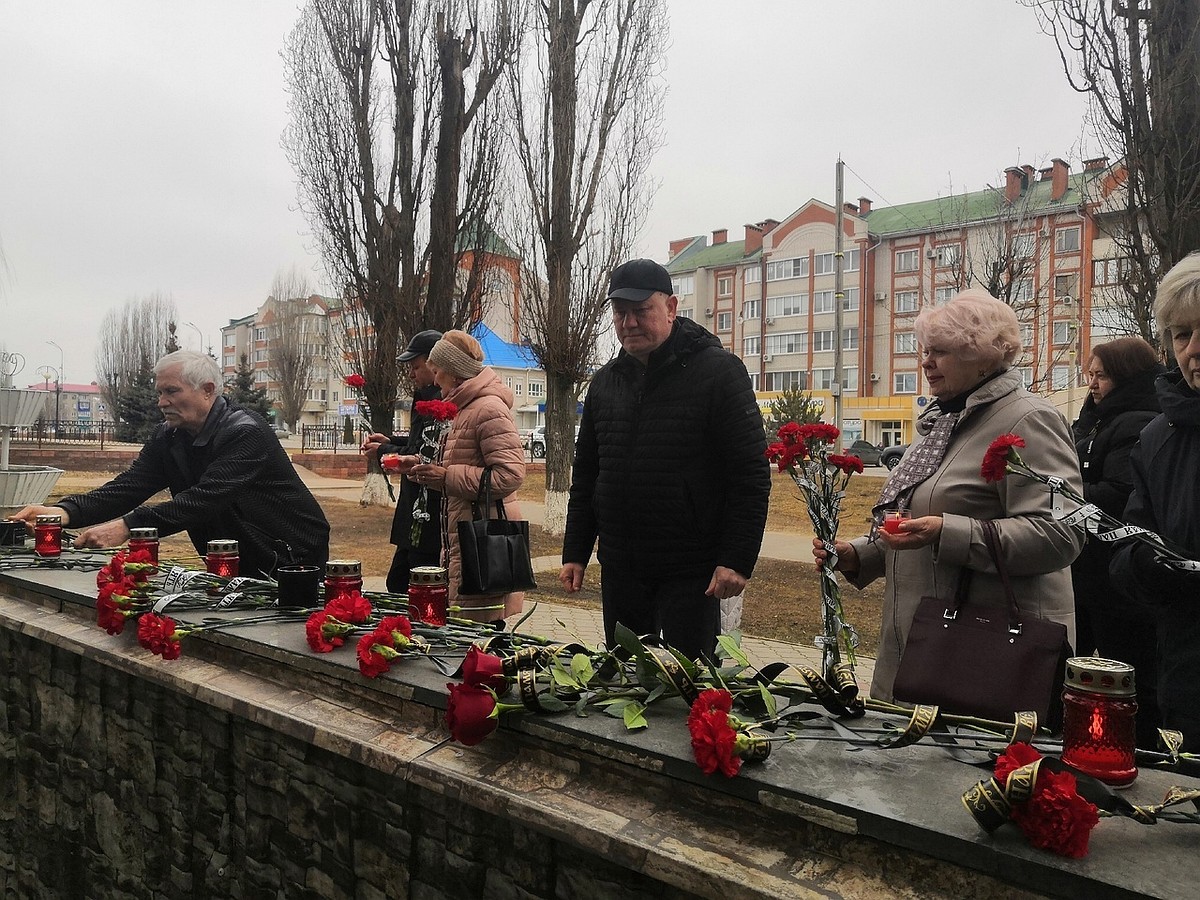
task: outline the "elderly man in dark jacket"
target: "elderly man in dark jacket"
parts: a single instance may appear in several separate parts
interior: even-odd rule
[[[239,542],[240,574],[253,577],[269,576],[279,565],[291,562],[324,565],[328,556],[329,525],[318,503],[302,482],[273,432],[261,417],[235,405],[219,394],[220,372],[212,357],[193,351],[177,351],[162,357],[154,367],[159,408],[166,420],[149,439],[130,468],[94,491],[65,498],[52,507],[26,507],[15,516],[31,523],[38,514],[61,514],[64,526],[83,527],[74,544],[79,548],[117,547],[128,539],[130,528],[156,527],[163,536],[186,530],[198,553],[204,555],[209,539],[234,539]],[[158,505],[141,505],[164,488],[170,490],[173,499]]]
[[[621,265],[612,272],[609,295],[622,352],[594,376],[584,404],[571,486],[560,579],[568,592],[578,591],[598,536],[606,641],[612,647],[618,622],[639,634],[657,634],[692,659],[712,653],[719,627],[720,600],[742,592],[755,567],[765,526],[770,488],[763,422],[746,368],[712,334],[690,320],[675,317],[677,304],[667,270],[651,260],[639,259]]]

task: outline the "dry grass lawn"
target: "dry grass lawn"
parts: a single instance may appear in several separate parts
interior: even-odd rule
[[[822,626],[819,580],[811,563],[765,559],[760,560],[745,594],[742,629],[747,634],[809,645]],[[393,509],[380,507],[361,507],[353,501],[319,498],[331,525],[331,557],[361,559],[365,575],[385,576],[394,550],[388,542]],[[797,543],[806,552],[811,540],[811,525],[797,490],[788,477],[775,474],[767,530],[795,533]],[[844,585],[843,603],[846,615],[859,631],[864,653],[873,654],[878,642],[882,585],[879,581],[863,592]],[[868,469],[865,475],[852,477],[843,508],[841,534],[851,537],[864,533],[871,507],[882,484],[882,469]],[[529,598],[599,607],[599,569],[591,565],[582,592],[568,597],[561,589],[553,572],[539,575],[539,588]],[[66,472],[57,485],[54,497],[87,490],[111,478],[111,474]],[[557,556],[561,550],[561,539],[543,533],[539,526],[530,527],[533,556]],[[181,560],[197,558],[186,536],[177,535],[163,540],[163,556]],[[544,499],[544,475],[531,471],[521,492],[523,498],[539,502]]]

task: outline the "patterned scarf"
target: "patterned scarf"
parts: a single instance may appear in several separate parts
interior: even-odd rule
[[[944,457],[953,431],[962,412],[943,412],[937,417],[925,439],[906,453],[901,462],[891,473],[873,510],[877,517],[883,510],[895,505],[897,498],[930,477],[939,467]]]

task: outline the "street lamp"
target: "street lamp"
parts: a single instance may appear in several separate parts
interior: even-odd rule
[[[47,343],[59,350],[60,356],[60,364],[56,381],[55,425],[55,437],[58,437],[60,426],[60,407],[62,388],[65,381],[65,355],[60,345],[50,339]]]
[[[204,350],[203,343],[203,334],[200,328],[193,323],[189,322],[184,322],[186,326],[190,327],[196,331],[198,336],[198,348],[201,353]]]

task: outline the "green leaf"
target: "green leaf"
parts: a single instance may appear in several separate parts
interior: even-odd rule
[[[571,670],[580,685],[586,685],[591,681],[595,673],[590,660],[586,654],[578,653],[573,655],[571,662]]]
[[[568,672],[558,661],[551,669],[551,673],[555,683],[560,686],[578,689],[583,687],[577,680],[572,673]]]
[[[717,639],[720,650],[723,656],[732,660],[744,667],[748,667],[750,663],[749,659],[740,647],[740,641],[730,635],[724,634],[720,634]],[[740,633],[738,633],[738,638],[740,638]]]
[[[648,724],[644,716],[645,708],[640,704],[631,701],[626,706],[624,710],[624,722],[627,729],[632,731],[646,728]]]
[[[566,703],[550,694],[544,693],[538,695],[538,701],[541,711],[546,712],[563,712],[570,708]]]
[[[617,623],[614,634],[617,643],[633,654],[640,656],[645,655],[645,648],[640,639],[635,633],[621,623]]]
[[[617,718],[624,718],[625,708],[629,705],[631,701],[624,699],[621,699],[605,704],[603,710],[605,714]]]
[[[775,717],[777,713],[777,705],[774,695],[763,685],[759,685],[760,695],[769,718]]]

